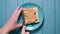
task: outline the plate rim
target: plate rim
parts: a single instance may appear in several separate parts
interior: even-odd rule
[[[24,8],[22,6],[26,4],[34,4],[38,6],[42,9],[43,20],[42,21],[38,27],[38,28],[32,29],[31,30],[27,29],[25,30],[32,31],[38,29],[43,23],[44,19],[44,17],[43,8],[42,8],[38,5],[35,3],[25,3],[20,6],[20,7]]]

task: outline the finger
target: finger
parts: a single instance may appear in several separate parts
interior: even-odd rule
[[[26,32],[26,34],[31,34],[28,32]]]
[[[25,30],[25,26],[23,26],[21,33],[21,34],[25,34],[26,33]]]
[[[18,6],[15,11],[17,11],[21,8],[19,6]]]
[[[13,20],[18,20],[18,18],[22,10],[22,8],[18,7],[15,11],[12,16]]]
[[[15,14],[16,18],[18,18],[22,10],[22,8],[21,7],[18,11],[17,10]]]
[[[24,25],[22,24],[17,24],[17,27],[22,27]]]

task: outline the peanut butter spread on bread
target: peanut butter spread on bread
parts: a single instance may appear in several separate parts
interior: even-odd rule
[[[35,7],[31,8],[24,8],[23,10],[24,14],[25,24],[36,23],[38,22],[38,9]]]

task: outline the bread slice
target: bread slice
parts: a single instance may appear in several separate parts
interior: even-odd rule
[[[38,11],[37,7],[34,7],[30,8],[23,8],[24,17],[25,21],[25,24],[37,23],[39,22],[38,15]]]

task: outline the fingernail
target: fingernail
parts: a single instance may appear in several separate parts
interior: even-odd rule
[[[24,8],[20,7],[21,10]]]
[[[20,7],[18,5],[18,10],[20,10]]]

